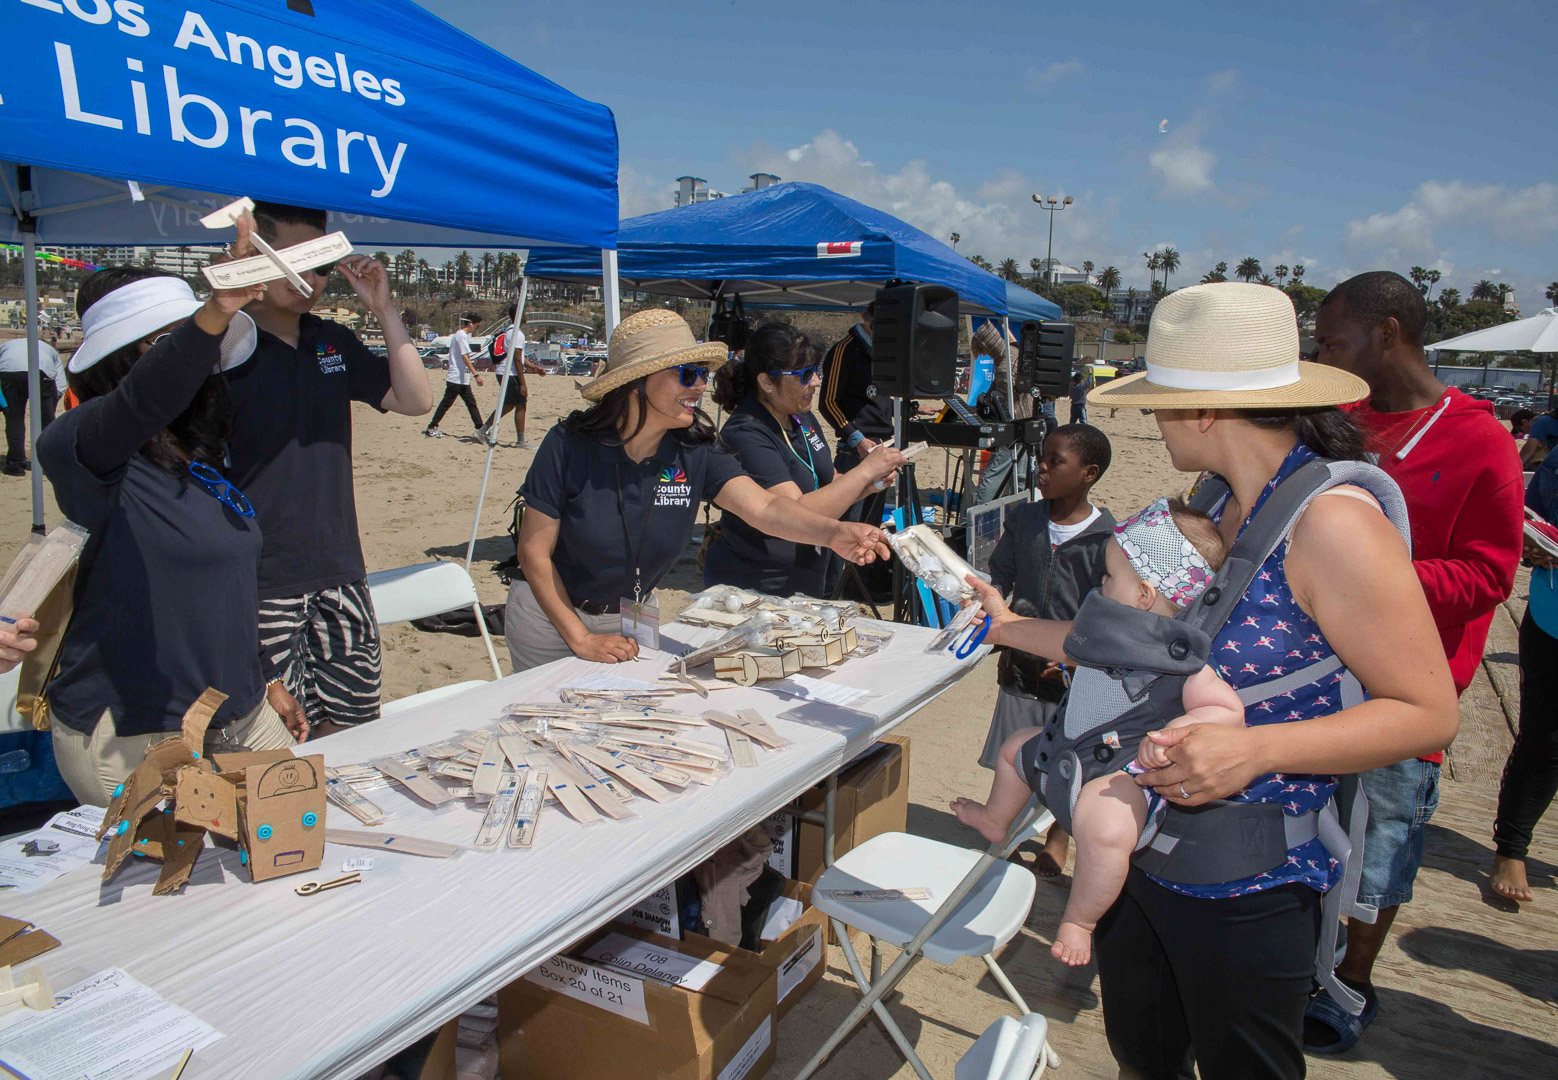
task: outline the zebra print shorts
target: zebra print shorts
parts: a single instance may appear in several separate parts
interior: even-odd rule
[[[380,711],[381,651],[379,631],[366,582],[360,581],[299,596],[260,601],[259,636],[262,665],[267,679],[280,678],[302,705],[311,725],[329,722],[348,726],[377,719]]]

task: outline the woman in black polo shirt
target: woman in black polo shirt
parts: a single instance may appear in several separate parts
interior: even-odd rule
[[[524,577],[512,583],[506,613],[505,634],[515,672],[572,655],[595,661],[620,662],[637,656],[637,642],[623,635],[623,602],[646,601],[688,546],[699,504],[708,499],[774,535],[809,544],[820,544],[859,564],[889,555],[881,533],[870,525],[833,521],[761,488],[744,474],[736,458],[721,448],[708,418],[697,408],[710,373],[727,360],[722,343],[697,343],[684,319],[670,311],[655,308],[629,316],[611,334],[606,371],[581,391],[592,407],[572,414],[546,434],[521,488],[526,508],[519,536],[519,559]]]
[[[895,448],[884,444],[865,457],[862,466],[837,476],[818,421],[810,410],[821,379],[817,350],[803,333],[784,323],[768,323],[754,330],[741,359],[734,359],[720,369],[713,389],[716,402],[731,413],[721,430],[721,439],[752,479],[765,489],[829,518],[838,518],[870,492],[874,483],[890,481],[905,457]],[[722,518],[719,535],[707,549],[704,565],[705,585],[726,584],[774,595],[822,595],[830,553],[817,546],[776,538],[753,526],[733,511]]]
[[[216,749],[274,749],[307,735],[300,710],[281,685],[266,687],[259,664],[256,575],[261,539],[249,501],[220,475],[233,414],[224,371],[248,358],[255,346],[256,328],[241,310],[263,287],[218,291],[202,304],[182,279],[156,271],[126,267],[101,270],[82,283],[77,300],[85,337],[67,366],[70,385],[81,403],[50,425],[39,440],[38,458],[65,515],[90,531],[77,572],[74,613],[61,645],[57,673],[47,688],[56,761],[64,779],[83,803],[106,805],[115,786],[139,764],[147,745],[181,729],[182,715],[208,686],[228,695],[211,723],[206,746]],[[245,254],[247,228],[241,226],[235,255]],[[287,714],[295,730],[290,734],[277,710]]]

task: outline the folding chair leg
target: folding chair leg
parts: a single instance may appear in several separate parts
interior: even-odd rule
[[[869,986],[862,998],[797,1075],[794,1080],[807,1080],[815,1074],[825,1060],[853,1031],[861,1021],[904,976],[910,968],[921,958],[917,950],[905,949],[888,968],[882,980],[869,984],[863,981],[858,957],[854,954],[847,927],[837,919],[832,919],[832,925],[858,982],[863,988]],[[906,1041],[898,1046],[925,1080],[929,1080],[911,1047],[906,1047]],[[895,1024],[889,1027],[890,1036],[896,1028]]]
[[[892,987],[884,987],[871,1007],[890,1037],[921,1080],[933,1080],[914,1049],[887,1010],[882,1000]],[[878,985],[876,974],[867,982],[863,969],[844,928],[840,927],[838,931],[845,956],[858,985],[863,993],[869,993]],[[876,938],[871,937],[873,969],[879,966]]]
[[[880,978],[881,970],[881,954],[878,941],[874,937],[870,937],[871,953],[871,981],[873,984]]]
[[[1019,1009],[1019,1016],[1032,1011],[998,964],[992,954],[986,954],[982,957],[991,975],[1006,996]]]
[[[496,654],[493,641],[486,626],[484,614],[479,599],[473,606],[477,624],[484,642],[494,673],[494,678],[499,679],[503,678],[503,673]]]

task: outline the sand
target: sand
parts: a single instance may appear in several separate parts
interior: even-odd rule
[[[1554,956],[1558,956],[1558,895],[1551,890],[1558,832],[1553,813],[1539,830],[1530,865],[1539,900],[1518,914],[1486,892],[1484,870],[1499,766],[1508,750],[1514,705],[1514,621],[1502,613],[1489,649],[1488,671],[1463,699],[1463,729],[1447,767],[1441,810],[1429,834],[1429,853],[1413,905],[1405,908],[1377,969],[1385,1009],[1362,1047],[1341,1061],[1310,1060],[1314,1076],[1551,1075],[1558,1053]],[[420,435],[427,419],[384,415],[357,405],[354,430],[358,510],[369,571],[464,556],[485,454],[458,404],[442,423],[452,437],[434,441]],[[900,731],[915,740],[908,829],[954,843],[983,846],[946,808],[952,796],[986,792],[989,774],[975,765],[995,698],[994,665],[987,661],[950,693],[909,719]],[[1107,1077],[1115,1073],[1103,1036],[1095,968],[1063,969],[1047,956],[1069,879],[1038,884],[1038,900],[1027,924],[1001,954],[1001,961],[1032,1007],[1048,1016],[1066,1077]],[[922,963],[887,1003],[936,1076],[950,1077],[958,1055],[995,1019],[1012,1011],[977,960],[965,960],[947,969]],[[1149,416],[1095,410],[1093,420],[1114,442],[1114,465],[1095,490],[1097,501],[1120,516],[1160,495],[1183,493],[1191,479],[1172,470]],[[384,632],[384,695],[390,699],[459,680],[491,677],[479,639],[420,633],[402,624]],[[515,448],[512,421],[504,426],[475,548],[474,576],[484,603],[499,603],[506,591],[489,568],[511,554],[508,506],[534,452]],[[781,1059],[769,1075],[788,1078],[855,1000],[842,953],[834,947],[826,980],[776,1030]],[[913,1076],[873,1020],[843,1046],[822,1076],[866,1080]],[[571,377],[531,377],[528,437],[537,443],[557,418],[580,404]],[[28,481],[0,476],[0,554],[7,556],[25,539],[30,519]],[[673,613],[700,584],[692,547],[661,593],[662,610]],[[928,451],[917,460],[921,488],[932,488],[945,466],[940,452]],[[484,410],[497,398],[491,374],[475,391]],[[442,395],[442,371],[427,372],[436,395]],[[59,520],[51,498],[47,519]]]

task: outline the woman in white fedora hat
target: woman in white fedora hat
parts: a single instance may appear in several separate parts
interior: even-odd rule
[[[1252,692],[1245,726],[1194,725],[1152,735],[1171,763],[1138,779],[1171,805],[1196,808],[1215,801],[1280,804],[1285,818],[1310,818],[1328,802],[1340,776],[1442,749],[1458,729],[1456,700],[1442,649],[1404,538],[1370,493],[1378,491],[1405,521],[1398,493],[1384,474],[1363,465],[1348,483],[1314,499],[1259,568],[1212,641],[1212,664],[1231,687],[1249,690],[1300,665],[1323,664],[1334,672],[1267,701]],[[1097,925],[1095,937],[1106,1031],[1123,1076],[1178,1078],[1193,1061],[1203,1080],[1303,1077],[1302,1024],[1316,972],[1322,895],[1340,881],[1343,866],[1317,837],[1289,845],[1285,862],[1243,880],[1193,885],[1167,882],[1133,867],[1120,900]],[[1208,507],[1230,544],[1288,478],[1315,459],[1363,461],[1362,437],[1337,406],[1366,396],[1366,383],[1338,369],[1300,362],[1295,313],[1286,294],[1264,285],[1221,283],[1179,289],[1159,302],[1150,325],[1145,371],[1091,391],[1093,404],[1152,410],[1175,468],[1225,480],[1227,493]],[[978,585],[994,624],[986,640],[1047,656],[1061,656],[1069,624],[1017,618],[990,588]],[[1342,687],[1349,673],[1367,690],[1362,703],[1344,707]]]
[[[223,372],[248,358],[255,346],[257,328],[240,309],[264,288],[220,290],[201,302],[182,278],[141,268],[102,269],[82,283],[77,302],[85,339],[68,364],[69,383],[80,401],[40,437],[38,456],[64,514],[90,532],[77,569],[74,610],[46,691],[57,767],[83,803],[106,805],[115,787],[139,764],[147,745],[181,729],[183,713],[208,686],[227,695],[211,726],[207,744],[220,749],[269,749],[289,745],[307,729],[290,733],[276,709],[301,716],[282,686],[265,687],[258,657],[256,572],[261,539],[248,502],[221,474],[233,412]],[[240,224],[236,255],[249,248],[247,220]]]
[[[623,662],[637,656],[642,609],[651,603],[653,591],[684,552],[701,502],[711,501],[771,536],[830,548],[851,562],[864,563],[889,556],[881,531],[868,525],[835,521],[757,485],[719,444],[714,429],[699,405],[710,377],[729,357],[725,344],[697,342],[684,318],[666,309],[650,309],[628,316],[611,334],[605,371],[580,389],[590,407],[573,413],[546,434],[519,492],[526,504],[518,540],[521,575],[512,582],[505,614],[505,634],[515,672],[572,655],[599,662]]]

